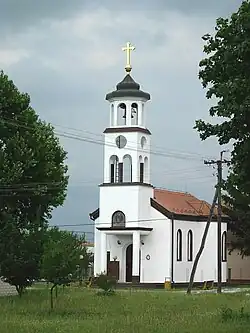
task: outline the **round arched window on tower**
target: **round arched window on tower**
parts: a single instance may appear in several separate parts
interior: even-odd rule
[[[141,138],[141,148],[144,148],[146,144],[146,139],[143,135]]]
[[[120,149],[125,147],[127,143],[127,140],[124,136],[120,135],[116,138],[116,144],[119,149],[120,147]]]

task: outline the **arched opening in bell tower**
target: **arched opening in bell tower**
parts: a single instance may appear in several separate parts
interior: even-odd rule
[[[142,103],[141,110],[141,121],[139,125],[144,127],[145,125],[145,105],[146,104]]]
[[[123,181],[126,182],[132,182],[132,159],[130,155],[126,154],[123,158]]]
[[[148,166],[149,162],[148,157],[145,157],[144,160],[144,181],[147,183],[149,183],[149,168]]]
[[[119,160],[118,156],[114,155],[113,154],[110,158],[110,183],[119,183],[123,182],[123,162],[119,162]]]
[[[111,127],[115,126],[114,111],[114,106],[112,103],[110,113],[110,125]]]
[[[142,183],[144,182],[144,165],[142,156],[140,156],[139,159],[139,182]]]
[[[117,108],[117,125],[119,126],[123,126],[127,124],[127,108],[125,103],[120,103]]]
[[[119,160],[117,156],[116,155],[112,155],[110,158],[110,183],[115,183],[116,181],[118,169]]]
[[[131,106],[131,125],[138,125],[138,104],[136,103],[132,103]]]

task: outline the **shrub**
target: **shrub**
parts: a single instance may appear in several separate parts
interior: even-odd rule
[[[242,308],[239,310],[234,310],[230,308],[226,307],[228,308],[223,308],[221,312],[222,318],[223,321],[234,320],[249,320],[250,318],[250,313],[244,311],[244,307],[240,307]]]
[[[114,294],[114,288],[116,287],[117,281],[114,277],[109,276],[103,273],[101,273],[96,279],[96,284],[99,288],[103,290],[103,294],[110,295],[110,294]]]

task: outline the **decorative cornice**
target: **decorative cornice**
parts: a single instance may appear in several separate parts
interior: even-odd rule
[[[135,127],[130,126],[132,127],[110,127],[105,129],[103,133],[117,133],[134,132],[138,132],[146,134],[151,135],[151,133],[147,128],[143,128],[134,126]]]
[[[104,231],[152,231],[153,229],[154,228],[144,227],[96,227],[97,230]]]
[[[109,187],[126,186],[138,186],[149,187],[153,188],[153,185],[147,183],[135,182],[119,182],[115,183],[103,183],[98,186],[101,187]]]

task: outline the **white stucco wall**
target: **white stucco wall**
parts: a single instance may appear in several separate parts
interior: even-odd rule
[[[98,221],[96,221],[96,226],[111,227],[111,223],[112,215],[115,211],[120,210],[125,214],[126,218],[126,226],[129,227],[147,226],[148,222],[151,218],[150,211],[150,198],[153,197],[153,188],[145,186],[138,185],[134,186],[129,186],[124,185],[122,186],[106,186],[100,187],[100,200],[99,198],[100,206],[100,215]]]
[[[207,222],[174,221],[174,280],[176,283],[185,282],[189,282],[190,275],[195,257],[199,249],[206,223]],[[205,247],[199,261],[196,272],[194,281],[197,282],[208,280],[212,280],[217,281],[217,223],[213,221],[210,225]],[[193,261],[189,262],[187,259],[187,235],[189,230],[193,230]],[[182,261],[177,262],[177,254],[176,237],[178,228],[182,231]],[[222,262],[222,281],[226,283],[227,267],[227,263]],[[222,225],[222,233],[227,229],[226,225],[224,222]]]
[[[148,160],[148,166],[146,171],[145,169],[145,182],[150,183],[150,135],[145,133],[137,132],[124,132],[119,133],[105,133],[104,158],[104,183],[110,183],[110,157],[114,155],[118,156],[119,162],[122,162],[125,155],[130,155],[132,160],[132,178],[133,182],[139,182],[139,159],[141,155],[143,161],[147,156]],[[116,146],[116,139],[119,135],[123,135],[127,140],[127,145],[121,149]],[[145,137],[146,141],[144,148],[141,148],[140,142],[142,137]]]
[[[141,247],[141,282],[148,283],[164,283],[165,278],[171,278],[171,222],[164,216],[156,210],[150,207],[151,213],[150,217],[151,221],[148,226],[153,228],[149,235],[141,237],[145,243]],[[145,259],[148,254],[150,256],[150,260]]]
[[[101,272],[101,264],[100,260],[101,254],[101,232],[99,231],[95,228],[94,231],[94,274],[95,276]],[[94,222],[97,223],[98,223],[99,218]]]

